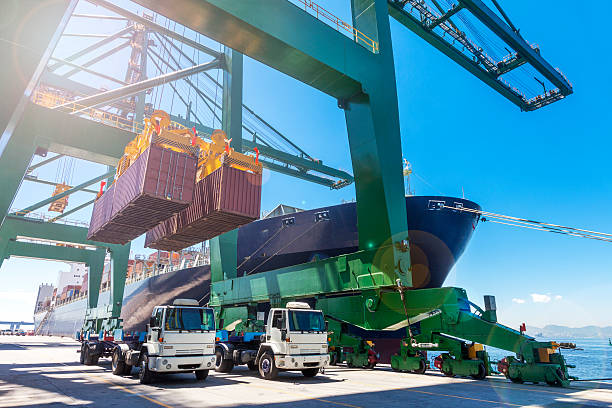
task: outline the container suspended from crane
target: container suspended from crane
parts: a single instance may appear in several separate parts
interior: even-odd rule
[[[255,220],[259,217],[261,201],[262,166],[257,157],[242,154],[231,148],[224,132],[216,129],[211,136],[212,142],[208,143],[198,139],[200,146],[200,154],[194,198],[193,202],[185,209],[148,232],[145,239],[145,247],[170,251],[177,251],[234,229]]]
[[[124,155],[119,161],[114,183],[96,200],[87,239],[103,242],[124,244],[137,237],[189,205],[193,198],[197,160],[199,149],[191,140],[188,129],[175,127],[170,121],[168,114],[162,111],[155,111],[149,119],[145,119],[145,129],[126,146]]]

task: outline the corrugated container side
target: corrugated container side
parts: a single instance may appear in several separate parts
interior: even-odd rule
[[[192,199],[195,183],[196,159],[184,153],[180,153],[151,144],[121,176],[113,185],[115,191],[110,204],[110,209],[105,203],[105,210],[112,212],[103,224],[95,224],[97,231],[92,235],[99,241],[103,242],[124,244],[144,233],[188,206]]]
[[[145,246],[157,249],[176,251],[229,231],[254,220],[259,216],[261,200],[261,174],[254,174],[235,169],[228,166],[222,166],[204,179],[197,183],[192,204],[174,217],[172,222],[166,221],[147,233]]]

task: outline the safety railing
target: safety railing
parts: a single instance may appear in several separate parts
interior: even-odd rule
[[[137,133],[143,132],[145,128],[143,123],[138,123],[131,119],[99,109],[90,107],[80,104],[78,100],[74,101],[44,90],[39,89],[32,95],[32,101],[36,104],[61,111],[70,114],[77,114],[82,117],[113,127]],[[170,129],[185,129],[185,126],[177,122],[172,121],[170,124]]]
[[[370,51],[375,54],[379,52],[379,43],[351,25],[345,22],[326,9],[314,2],[309,0],[296,0],[304,9],[319,20],[334,28],[339,32],[345,34],[351,38],[357,43],[363,46]]]
[[[70,225],[84,227],[89,228],[89,223],[79,220],[63,218],[56,219],[57,215],[49,215],[42,213],[30,212],[26,212],[21,209],[16,209],[14,208],[10,210],[10,213],[19,216],[24,216],[29,218],[46,222],[55,222]]]

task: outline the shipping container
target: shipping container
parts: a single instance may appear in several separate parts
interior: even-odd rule
[[[191,154],[177,152],[151,144],[95,203],[88,235],[88,239],[102,242],[124,244],[141,235],[161,222],[167,219],[188,206],[192,202],[195,184],[196,160]]]
[[[171,251],[177,251],[232,230],[252,221],[259,217],[261,202],[261,187],[262,175],[233,168],[227,165],[223,165],[196,184],[193,201],[186,209],[157,226],[147,233],[145,241],[146,247]]]

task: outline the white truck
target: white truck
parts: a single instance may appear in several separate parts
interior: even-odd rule
[[[100,357],[112,357],[112,372],[116,375],[130,375],[133,367],[139,367],[139,378],[141,383],[146,384],[151,383],[156,375],[170,373],[193,372],[198,380],[205,380],[209,370],[215,368],[215,326],[213,309],[199,306],[197,300],[187,299],[176,299],[171,306],[158,306],[154,307],[146,332],[136,333],[126,337],[121,330],[115,332],[112,337],[102,333],[96,338],[82,339],[81,363],[88,365],[96,364]]]
[[[288,302],[285,308],[274,308],[270,309],[265,327],[265,332],[248,332],[238,336],[230,336],[227,331],[222,330],[217,333],[218,340],[216,344],[216,371],[226,373],[231,371],[235,365],[245,364],[251,369],[258,369],[260,376],[265,379],[275,379],[280,371],[301,371],[304,376],[313,377],[329,363],[327,335],[323,313],[319,310],[312,310],[307,303],[297,302]]]

